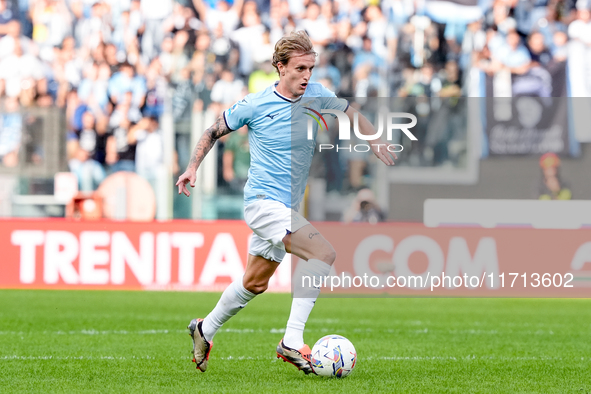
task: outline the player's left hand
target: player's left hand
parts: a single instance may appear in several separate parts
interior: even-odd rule
[[[370,141],[370,145],[372,150],[376,157],[382,161],[385,164],[389,166],[395,165],[394,160],[398,159],[396,153],[391,151],[396,150],[396,145],[385,142],[380,140],[376,141]]]

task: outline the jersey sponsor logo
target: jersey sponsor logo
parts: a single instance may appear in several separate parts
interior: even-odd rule
[[[273,114],[269,114],[264,117],[268,117],[272,120],[279,114],[277,113]]]

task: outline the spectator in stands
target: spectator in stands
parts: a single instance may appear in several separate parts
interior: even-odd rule
[[[445,66],[442,77],[440,78],[441,84],[441,88],[437,94],[441,97],[456,98],[461,96],[461,88],[460,71],[458,65],[455,61],[448,61]]]
[[[434,96],[434,88],[433,84],[434,72],[434,68],[432,64],[428,63],[421,67],[418,79],[410,88],[408,95],[415,97],[430,97]]]
[[[142,12],[141,0],[131,0],[129,7],[129,23],[128,27],[129,31],[128,36],[132,38],[139,35],[143,35],[145,31],[145,17]]]
[[[78,189],[84,192],[88,192],[96,190],[102,181],[105,179],[106,175],[105,171],[99,163],[90,158],[88,152],[82,149],[78,149],[73,158],[69,160],[68,164],[71,172],[75,174],[78,180]]]
[[[96,111],[104,111],[109,101],[108,92],[108,84],[105,84],[104,75],[100,75],[104,78],[99,81],[99,65],[95,63],[86,65],[84,72],[84,77],[80,83],[78,90],[78,95],[81,100]]]
[[[110,43],[105,45],[104,52],[105,60],[110,70],[111,75],[117,72],[119,67],[118,52],[117,48],[114,44]]]
[[[343,214],[343,219],[346,223],[355,222],[375,224],[386,220],[386,217],[376,201],[375,196],[372,190],[365,188],[360,190],[359,190],[349,209]]]
[[[272,61],[272,56],[274,49],[274,45],[271,44],[270,39],[270,32],[266,29],[262,36],[262,42],[260,46],[256,48],[253,54],[253,61],[259,64],[263,63],[267,61]],[[255,69],[256,72],[256,66]]]
[[[15,20],[10,20],[5,26],[4,30],[6,33],[0,40],[0,60],[14,53],[14,48],[17,43],[20,43],[23,53],[31,53],[33,48],[32,41],[28,38],[21,35],[21,25],[19,21]]]
[[[531,57],[526,47],[521,43],[521,39],[516,31],[512,31],[507,34],[506,43],[502,48],[500,48],[496,56],[502,67],[507,67],[513,74],[522,74],[528,71],[531,64]]]
[[[12,54],[4,58],[0,63],[0,80],[4,81],[1,84],[7,96],[15,97],[19,96],[24,105],[31,104],[36,94],[36,89],[37,81],[43,78],[43,72],[42,65],[38,58],[31,54],[24,54],[19,40],[14,43],[14,50]]]
[[[326,78],[330,79],[335,92],[339,92],[341,83],[341,74],[339,70],[329,62],[333,52],[326,51],[319,55],[319,64],[315,68],[311,79],[313,82],[317,82],[321,80]]]
[[[249,1],[245,6],[245,10],[241,19],[243,27],[240,28],[233,32],[230,38],[238,46],[240,56],[238,70],[241,77],[246,77],[252,72],[254,64],[253,54],[259,46],[264,45],[263,36],[266,30],[265,26],[261,23],[259,15],[256,13],[256,3]],[[247,8],[247,4],[252,4]],[[255,6],[253,10],[252,5]]]
[[[191,101],[193,98],[193,85],[190,76],[190,68],[183,68],[179,74],[179,82],[173,85],[174,87],[174,91],[172,101],[172,112],[175,123],[178,123],[189,120],[191,115]]]
[[[358,97],[367,97],[369,89],[377,89],[379,86],[380,77],[385,71],[385,60],[373,52],[371,39],[364,35],[363,40],[362,49],[356,52],[353,61],[352,67],[355,90],[355,95]]]
[[[189,34],[185,31],[178,31],[173,38],[173,44],[170,59],[170,80],[173,84],[177,84],[188,78],[181,75],[185,68],[189,67],[189,58],[185,52],[185,47],[189,39]]]
[[[68,145],[67,149],[68,153],[70,170],[77,176],[79,184],[79,190],[84,191],[91,191],[95,190],[106,176],[105,170],[101,164],[105,162],[107,141],[109,134],[97,132],[97,123],[94,115],[89,110],[82,115],[82,128],[68,135]]]
[[[373,44],[370,38],[364,35],[363,40],[362,48],[356,52],[353,61],[352,67],[354,74],[358,69],[359,67],[364,66],[370,65],[378,67],[384,67],[384,59],[377,54],[373,50]]]
[[[570,41],[568,44],[568,53],[570,77],[577,83],[573,84],[571,92],[573,97],[589,97],[591,94],[591,73],[588,64],[591,51],[591,11],[585,8],[577,10],[577,17],[568,27],[568,34]]]
[[[329,46],[331,61],[338,70],[341,76],[341,79],[339,89],[339,94],[342,96],[353,96],[352,75],[352,71],[351,66],[354,55],[353,49],[349,46],[347,42],[351,28],[351,24],[346,19],[336,24],[334,36],[334,41]]]
[[[93,61],[97,64],[101,64],[105,62],[104,51],[105,44],[101,39],[96,46],[90,46],[82,47],[86,50],[90,50],[90,54]]]
[[[560,160],[556,154],[552,153],[545,153],[540,159],[540,166],[542,170],[542,181],[540,182],[539,193],[539,200],[568,200],[572,199],[572,192],[568,186],[561,180],[559,172],[560,164]]]
[[[396,57],[399,68],[404,69],[413,65],[414,51],[415,26],[411,23],[407,23],[403,25],[398,34],[398,40],[396,48]]]
[[[172,64],[173,62],[172,57],[172,53],[174,45],[173,44],[173,35],[168,35],[164,37],[164,38],[161,44],[161,48],[160,53],[158,57],[162,68],[162,73],[166,78],[170,78],[170,75],[172,71]]]
[[[161,168],[164,156],[163,142],[158,119],[154,117],[145,117],[130,129],[128,140],[130,144],[136,143],[135,160],[135,168],[136,172],[151,184],[155,192],[158,190],[158,176],[161,172]]]
[[[118,23],[114,24],[113,28],[114,27],[111,41],[113,46],[115,46],[116,50],[123,52],[129,43],[133,38],[137,37],[138,33],[142,26],[132,25],[129,9],[125,11],[123,11],[119,19]]]
[[[61,49],[56,56],[57,60],[53,63],[53,79],[58,91],[55,91],[56,103],[62,109],[66,104],[67,95],[69,90],[78,87],[81,82],[83,62],[81,58],[76,55],[75,41],[73,37],[68,37],[62,42]]]
[[[141,0],[140,7],[145,26],[141,43],[141,52],[149,61],[156,56],[164,37],[164,30],[161,28],[164,21],[172,12],[172,0]]]
[[[98,1],[92,4],[90,15],[87,17],[83,17],[76,25],[75,35],[79,46],[88,45],[92,48],[96,47],[102,42],[109,42],[111,39],[111,31],[110,26],[108,23],[108,17],[107,6],[103,2]]]
[[[393,42],[396,38],[396,33],[394,29],[388,28],[388,24],[386,19],[383,15],[381,9],[375,5],[370,5],[365,9],[364,18],[367,24],[367,36],[372,40],[372,52],[384,60],[388,57],[388,50],[393,48]]]
[[[237,194],[242,193],[248,177],[248,172],[250,165],[250,155],[248,135],[248,130],[245,126],[230,134],[224,144],[223,163],[223,179],[229,184],[232,191]]]
[[[264,90],[276,81],[278,77],[276,72],[272,66],[271,61],[265,61],[250,75],[248,83],[248,89],[250,93],[255,93]],[[315,69],[315,75],[317,72]]]
[[[125,171],[135,172],[136,135],[129,132],[132,126],[127,114],[128,104],[119,104],[118,118],[118,122],[113,125],[109,133],[113,138],[109,139],[107,144],[106,163],[110,165],[110,172]],[[111,117],[112,121],[115,118]]]
[[[461,53],[459,63],[461,69],[466,70],[472,63],[475,53],[481,52],[486,44],[486,34],[482,28],[482,23],[480,19],[467,25],[466,33],[465,31],[461,45]]]
[[[554,32],[552,47],[551,51],[554,61],[559,62],[563,62],[567,61],[568,53],[568,37],[566,33],[561,31]]]
[[[194,17],[194,13],[192,9],[188,7],[184,7],[181,3],[175,2],[173,7],[173,11],[171,15],[164,21],[161,27],[165,33],[182,30],[196,30],[201,29],[202,25],[200,21]]]
[[[41,0],[36,2],[31,11],[32,15],[33,29],[33,39],[39,46],[39,56],[41,60],[50,63],[54,60],[53,55],[53,48],[60,45],[66,37],[71,36],[73,32],[73,22],[70,13],[64,0]]]
[[[121,122],[122,118],[127,118],[130,122],[134,124],[138,122],[143,117],[141,111],[136,107],[132,103],[132,92],[130,91],[125,93],[122,100],[115,105],[113,110],[109,118],[109,128],[115,128]]]
[[[132,105],[138,108],[144,105],[146,91],[147,91],[145,78],[141,75],[137,75],[133,66],[129,63],[122,63],[119,68],[119,71],[112,76],[108,84],[108,93],[111,102],[116,103],[120,101],[127,92],[132,92]]]
[[[68,136],[69,142],[71,146],[68,150],[74,152],[81,150],[85,151],[91,159],[102,165],[105,164],[106,154],[107,140],[112,137],[107,131],[107,125],[104,117],[97,119],[91,111],[86,111],[82,116],[82,128],[75,131]]]
[[[10,29],[9,24],[12,20],[16,19],[16,16],[13,11],[10,7],[7,0],[0,0],[0,38],[6,35]]]
[[[209,73],[205,74],[196,72],[194,73],[195,95],[195,101],[193,107],[195,111],[201,111],[208,108],[212,105],[211,92],[215,83],[215,78],[213,74]]]
[[[462,43],[466,34],[468,26],[464,23],[449,23],[445,25],[444,34],[445,41],[447,45],[448,51],[447,56],[447,60],[451,60],[458,61],[462,55]]]
[[[200,20],[205,22],[208,30],[215,31],[221,24],[225,36],[229,36],[235,31],[239,24],[242,11],[243,0],[235,0],[231,3],[226,0],[213,1],[193,0],[195,8],[199,14]]]
[[[167,86],[167,81],[162,75],[161,70],[161,66],[159,58],[154,58],[148,68],[146,76],[147,82],[147,89],[145,103],[142,111],[144,116],[151,117],[160,117],[164,111],[164,103]]]
[[[320,6],[315,2],[310,2],[306,8],[306,17],[298,24],[297,30],[305,30],[309,35],[312,42],[317,50],[321,51],[329,42],[332,37],[332,31],[329,23],[330,21],[325,19],[320,13]]]
[[[572,40],[578,40],[586,44],[591,44],[591,10],[586,8],[582,8],[577,11],[577,16],[575,20],[568,26],[568,34]]]
[[[542,33],[538,32],[534,32],[529,36],[528,41],[528,47],[533,65],[539,65],[547,67],[553,59],[551,52],[546,48],[544,41],[544,37]]]
[[[210,38],[209,34],[198,34],[195,44],[195,51],[194,55],[198,53],[203,54],[208,52],[215,56],[215,62],[224,65],[232,70],[236,67],[238,58],[237,53],[229,38],[224,35],[221,23],[213,33],[212,37]],[[255,54],[255,61],[258,62],[264,61],[265,59],[260,60],[260,51]]]
[[[487,27],[492,27],[494,26],[499,33],[504,36],[511,31],[515,30],[516,26],[516,21],[510,16],[511,8],[507,2],[503,1],[495,1],[493,6],[489,11],[486,17]]]
[[[23,127],[22,117],[19,111],[19,103],[17,97],[8,97],[5,101],[5,113],[0,116],[0,160],[3,166],[8,167],[14,167],[18,165],[19,154],[22,138],[22,125]]]
[[[533,29],[542,33],[544,36],[545,46],[552,48],[554,40],[554,35],[558,32],[567,33],[567,26],[562,22],[558,20],[558,14],[557,7],[551,6],[547,8],[546,17],[539,19]]]
[[[404,25],[408,22],[410,17],[415,13],[414,7],[415,7],[414,1],[410,0],[386,0],[382,2],[382,8],[389,21],[393,26],[396,32],[400,31],[403,25]]]
[[[212,101],[220,106],[220,109],[227,108],[240,99],[243,94],[243,90],[244,86],[241,80],[235,78],[233,73],[229,70],[226,69],[221,72],[221,77],[213,86],[211,93],[211,97]]]
[[[513,8],[513,13],[516,20],[517,31],[522,35],[526,36],[530,34],[533,29],[538,25],[540,20],[546,16],[547,12],[548,0],[517,0]]]

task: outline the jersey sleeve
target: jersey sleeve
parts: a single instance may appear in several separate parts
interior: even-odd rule
[[[328,109],[332,109],[339,110],[345,113],[349,106],[349,102],[345,99],[339,98],[335,95],[335,93],[325,87],[321,85],[320,91],[323,102],[323,108]]]
[[[249,124],[252,118],[252,112],[253,114],[251,98],[246,97],[245,98],[236,103],[231,107],[225,111],[223,113],[224,120],[228,128],[233,131],[238,129],[244,126]]]

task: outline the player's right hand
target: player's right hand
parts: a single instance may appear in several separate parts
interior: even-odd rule
[[[178,186],[178,194],[184,193],[187,197],[190,196],[190,193],[186,186],[188,182],[191,187],[195,188],[196,176],[196,172],[188,168],[182,175],[180,175],[178,180],[175,185]]]
[[[398,158],[395,152],[396,145],[392,144],[388,142],[383,142],[381,139],[377,141],[379,143],[372,143],[371,148],[376,157],[382,161],[385,165],[391,166],[396,165],[394,161]],[[392,147],[392,150],[387,149]]]

